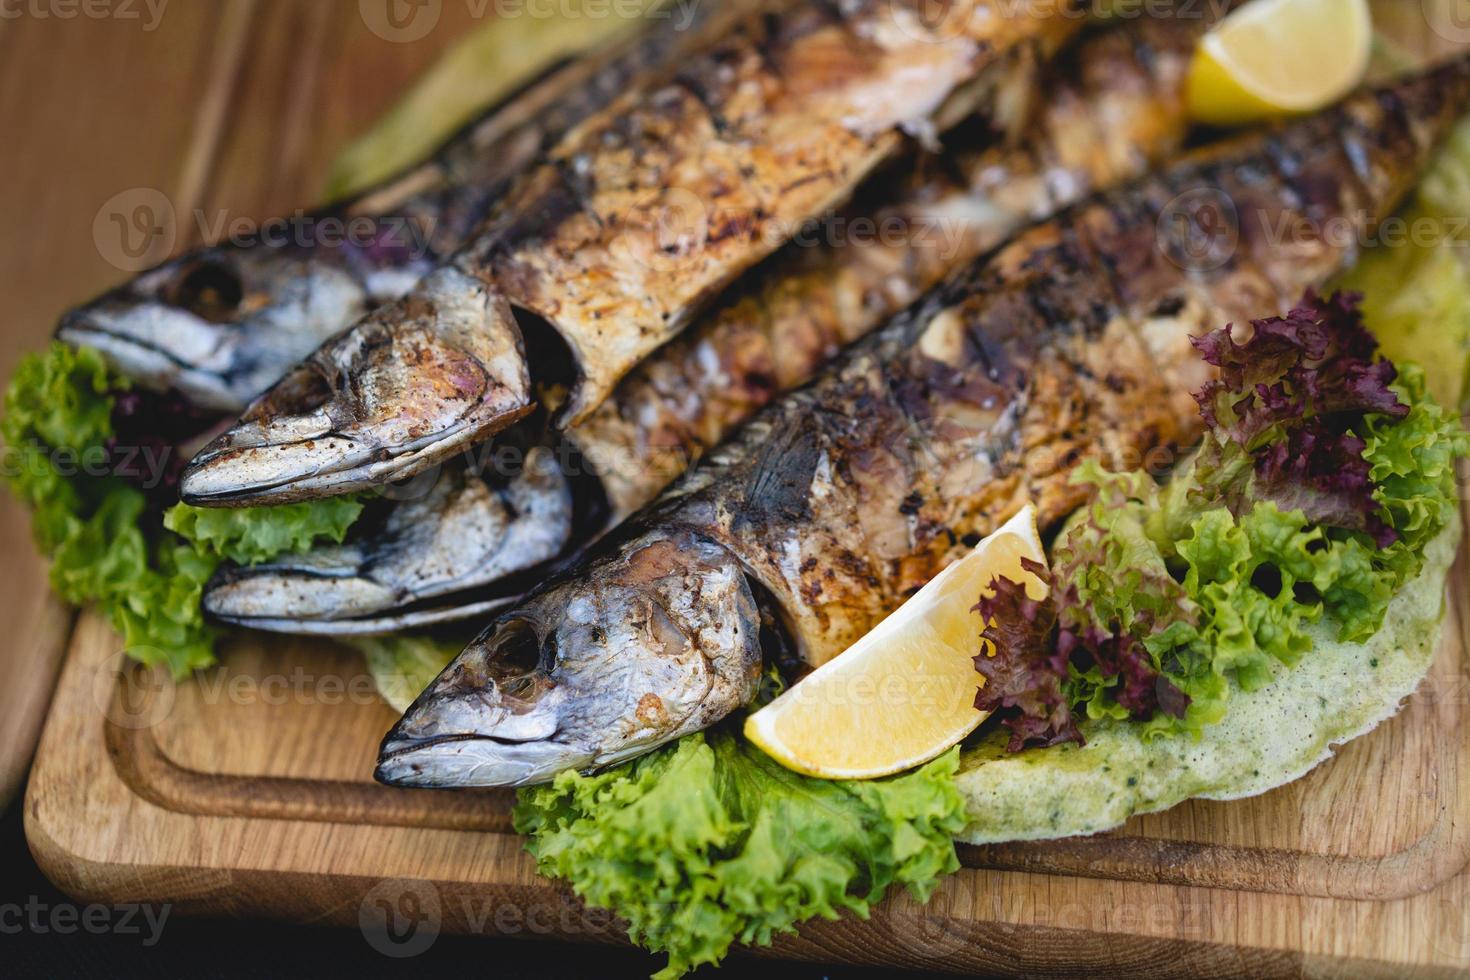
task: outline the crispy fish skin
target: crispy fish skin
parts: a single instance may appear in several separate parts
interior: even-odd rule
[[[193,250],[64,315],[56,331],[59,340],[100,349],[116,372],[153,391],[176,390],[195,406],[236,415],[312,350],[380,304],[398,299],[463,243],[507,191],[513,178],[537,161],[554,140],[613,101],[654,82],[692,46],[712,14],[696,10],[696,21],[680,31],[676,18],[653,16],[646,27],[576,60],[559,65],[510,96],[452,138],[426,162],[346,202],[288,220],[280,230],[252,244],[225,244]]]
[[[762,598],[806,662],[819,665],[848,647],[965,549],[1030,500],[1045,524],[1057,522],[1085,498],[1067,479],[1079,460],[1095,456],[1111,467],[1147,466],[1146,454],[1194,435],[1171,397],[1187,337],[1227,322],[1279,311],[1354,258],[1364,235],[1397,205],[1470,95],[1470,60],[1462,60],[1269,134],[1247,138],[1080,205],[1058,220],[1035,227],[943,287],[856,348],[811,386],[774,404],[633,522],[586,567],[547,586],[490,626],[418,700],[384,742],[377,775],[397,785],[460,786],[544,781],[564,769],[602,766],[678,736],[740,707],[751,696],[760,649],[729,677],[726,702],[685,711],[689,691],[719,689],[694,670],[672,679],[714,625],[759,633]],[[603,605],[622,567],[641,565],[646,550],[664,555],[671,545],[699,552],[698,565],[743,574],[745,587],[688,607],[661,604],[690,573],[678,562],[638,589],[642,607]],[[1236,218],[1221,230],[1188,204],[1200,195],[1233,206]],[[499,766],[510,755],[525,765]]]
[[[824,247],[789,245],[731,298],[628,375],[610,398],[566,435],[593,469],[608,498],[612,525],[644,507],[700,457],[773,398],[806,382],[841,349],[874,330],[947,276],[995,246],[1024,224],[1054,214],[1092,191],[1134,178],[1178,151],[1189,128],[1182,93],[1195,41],[1213,22],[1201,12],[1200,17],[1135,19],[1080,42],[1068,75],[1040,90],[1039,112],[1023,105],[1035,90],[1037,71],[1023,65],[1003,81],[996,102],[1021,107],[990,125],[1014,131],[1000,146],[991,141],[924,165],[906,180],[902,191],[876,208],[872,223],[884,232],[870,240]],[[859,200],[843,219],[862,218],[873,202]]]
[[[506,225],[465,258],[481,275],[495,278],[515,305],[551,321],[568,345],[579,372],[561,416],[570,425],[585,417],[642,358],[685,327],[706,301],[791,236],[804,220],[840,204],[871,170],[900,151],[903,126],[931,124],[940,130],[969,112],[978,94],[965,88],[984,65],[1025,41],[1053,48],[1081,22],[1079,18],[1021,23],[990,13],[985,3],[949,3],[949,23],[927,24],[891,0],[861,0],[833,7],[799,4],[777,21],[750,21],[650,100],[623,99],[578,128],[506,208]],[[528,212],[556,214],[556,220],[527,227],[522,216]]]
[[[516,187],[471,243],[409,296],[329,341],[197,457],[183,476],[182,497],[193,504],[224,506],[285,502],[347,492],[414,475],[508,426],[529,412],[534,394],[514,308],[543,316],[570,350],[577,372],[559,417],[570,425],[594,408],[639,360],[676,334],[726,285],[797,232],[802,222],[842,202],[874,167],[898,153],[905,130],[942,131],[973,109],[974,81],[1010,49],[1029,44],[1053,49],[1081,26],[1077,0],[1062,0],[1016,13],[995,0],[853,0],[845,3],[773,4],[760,16],[742,18],[713,45],[685,61],[671,84],[621,100],[573,130]]]
[[[997,108],[963,125],[942,159],[919,158],[895,190],[885,170],[831,226],[868,220],[884,234],[816,246],[792,242],[682,336],[656,352],[618,386],[612,397],[566,437],[579,452],[568,457],[574,480],[592,474],[607,510],[603,522],[574,521],[556,508],[577,506],[566,485],[537,472],[534,485],[517,473],[499,495],[524,487],[516,508],[526,519],[509,523],[488,517],[491,506],[462,506],[461,495],[493,504],[483,484],[451,466],[430,500],[401,503],[416,518],[390,521],[346,548],[326,548],[269,565],[227,570],[206,589],[203,606],[215,617],[250,627],[292,633],[376,633],[403,628],[404,606],[443,597],[436,609],[413,608],[409,622],[442,621],[484,615],[487,601],[513,602],[515,581],[506,575],[554,558],[638,510],[766,402],[810,379],[831,358],[1026,222],[1055,213],[1094,188],[1118,184],[1177,152],[1188,129],[1182,90],[1195,41],[1212,23],[1209,17],[1132,19],[1080,42],[1065,57],[1045,65],[1030,48],[1012,52],[986,101]],[[515,533],[527,519],[567,531],[566,539]],[[428,536],[417,525],[436,523],[440,533]],[[492,529],[506,544],[492,553]]]

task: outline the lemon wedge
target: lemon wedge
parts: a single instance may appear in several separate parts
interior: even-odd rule
[[[1284,115],[1316,111],[1338,100],[1362,82],[1370,57],[1372,29],[1368,0],[1255,0],[1228,16],[1203,38],[1192,62],[1187,87],[1188,107],[1194,119],[1220,125],[1236,125]]]
[[[1045,597],[1045,584],[1022,568],[1022,557],[1044,564],[1046,558],[1037,530],[1034,506],[1029,505],[966,556],[949,567],[861,640],[745,721],[745,736],[782,765],[802,774],[832,779],[871,779],[907,770],[934,759],[974,730],[987,716],[973,706],[982,679],[972,662],[981,649],[981,619],[972,609],[997,575],[1024,583],[1033,599]]]

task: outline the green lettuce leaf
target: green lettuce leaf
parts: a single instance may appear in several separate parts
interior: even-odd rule
[[[257,564],[288,553],[302,553],[323,542],[341,543],[364,509],[365,495],[351,495],[307,502],[270,507],[237,509],[196,507],[178,503],[164,514],[163,525],[194,545],[201,555],[243,564]]]
[[[222,559],[257,563],[285,550],[303,550],[320,541],[339,541],[364,507],[360,498],[343,498],[287,507],[204,512],[180,505],[163,517],[143,491],[109,471],[115,394],[129,388],[125,380],[111,376],[98,352],[54,343],[22,360],[7,390],[0,434],[5,444],[6,480],[13,493],[32,510],[33,533],[42,552],[51,559],[50,582],[59,596],[72,605],[94,603],[123,636],[128,654],[146,664],[164,664],[176,678],[215,662],[214,646],[220,632],[205,622],[199,604],[203,589]]]
[[[719,963],[733,942],[764,945],[814,916],[834,920],[845,911],[864,918],[892,885],[905,885],[919,900],[928,900],[941,877],[959,868],[952,837],[965,826],[964,804],[953,782],[958,758],[955,750],[913,773],[874,782],[834,782],[800,776],[781,767],[727,727],[686,738],[623,766],[591,776],[564,772],[552,785],[521,790],[514,820],[543,874],[567,880],[579,896],[626,919],[633,941],[670,957],[659,977],[675,978],[702,964]]]
[[[1053,553],[1054,594],[1066,609],[1085,609],[1093,629],[1062,631],[1060,647],[1071,657],[1063,707],[1093,720],[1138,718],[1138,695],[1125,687],[1130,676],[1147,678],[1153,671],[1189,699],[1184,713],[1155,711],[1144,722],[1145,734],[1201,733],[1224,716],[1232,689],[1256,691],[1277,676],[1278,665],[1292,668],[1313,649],[1313,625],[1326,618],[1340,641],[1360,643],[1379,631],[1392,598],[1422,570],[1426,546],[1453,520],[1457,504],[1456,459],[1470,452],[1470,435],[1427,393],[1424,372],[1406,364],[1391,389],[1408,410],[1402,417],[1367,415],[1362,453],[1384,522],[1394,533],[1393,543],[1381,547],[1368,533],[1316,525],[1300,510],[1284,510],[1271,500],[1227,507],[1214,488],[1229,481],[1211,468],[1239,464],[1242,454],[1199,453],[1186,462],[1162,488],[1143,474],[1111,474],[1093,462],[1081,466],[1073,478],[1093,488],[1093,500],[1065,528]],[[1101,668],[1085,655],[1090,640],[1131,633],[1141,639],[1153,661],[1124,672]],[[1053,647],[1044,644],[1030,656],[1049,657]],[[1027,720],[1004,719],[1014,730]]]
[[[1370,418],[1364,455],[1370,465],[1370,477],[1378,487],[1376,497],[1400,539],[1378,558],[1392,574],[1391,584],[1395,589],[1419,574],[1425,547],[1451,519],[1458,502],[1456,459],[1470,452],[1470,438],[1457,419],[1439,405],[1428,391],[1426,373],[1411,364],[1403,369],[1395,387],[1401,398],[1412,407],[1407,418],[1392,423]]]

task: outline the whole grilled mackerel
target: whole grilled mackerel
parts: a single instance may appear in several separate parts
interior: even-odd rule
[[[1365,235],[1397,205],[1470,95],[1470,59],[1352,98],[1334,110],[1193,158],[1035,227],[944,286],[849,353],[812,385],[775,403],[618,534],[592,562],[543,588],[499,619],[440,675],[385,740],[377,776],[393,784],[435,786],[502,785],[542,782],[561,770],[608,765],[712,724],[753,697],[765,655],[786,642],[810,664],[821,664],[865,633],[964,549],[1030,500],[1050,525],[1081,503],[1083,491],[1067,482],[1079,460],[1095,456],[1111,467],[1137,467],[1153,448],[1192,438],[1192,419],[1179,396],[1198,380],[1187,338],[1221,324],[1279,312],[1353,260]]]
[[[60,340],[101,350],[116,373],[153,392],[175,391],[191,406],[217,413],[238,413],[321,343],[379,305],[399,298],[459,247],[507,191],[513,178],[535,162],[556,139],[613,101],[663,81],[691,49],[721,32],[748,0],[720,5],[699,4],[691,16],[666,10],[651,13],[646,24],[580,58],[557,65],[492,108],[445,143],[428,161],[345,202],[285,220],[277,231],[249,243],[224,243],[196,249],[147,272],[62,317],[57,333]]]
[[[876,175],[850,206],[808,232],[819,244],[795,241],[770,258],[679,337],[648,357],[587,420],[564,435],[577,452],[532,447],[519,469],[498,465],[502,445],[487,453],[489,465],[448,465],[428,491],[392,503],[389,516],[358,528],[349,542],[251,567],[225,569],[206,590],[203,606],[217,618],[260,629],[294,633],[375,633],[481,616],[512,601],[538,563],[563,559],[652,500],[697,458],[779,393],[806,382],[846,345],[873,330],[932,286],[1027,223],[1056,213],[1094,189],[1120,184],[1177,152],[1188,128],[1182,92],[1192,51],[1211,16],[1133,18],[1081,39],[1046,65],[1019,51],[987,101],[993,108],[946,135],[943,157],[908,158]]]
[[[527,415],[533,407],[533,374],[515,312],[543,317],[568,353],[548,356],[533,369],[537,380],[567,380],[560,418],[571,425],[595,408],[629,369],[678,332],[732,280],[794,235],[804,222],[846,199],[870,171],[899,152],[907,132],[938,133],[974,109],[985,73],[1018,46],[1052,50],[1081,25],[1077,0],[1018,6],[1005,0],[811,0],[770,4],[685,61],[670,84],[620,99],[570,132],[517,185],[475,238],[402,301],[381,309],[326,344],[284,379],[192,463],[181,484],[185,501],[209,505],[285,502],[375,486],[420,472]]]

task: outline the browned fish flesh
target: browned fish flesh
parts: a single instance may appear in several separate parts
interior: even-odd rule
[[[1014,75],[993,101],[1016,109],[989,124],[1011,134],[1009,139],[962,142],[942,159],[924,161],[899,190],[862,197],[832,224],[834,239],[870,214],[869,226],[883,233],[835,247],[789,247],[707,316],[633,371],[603,404],[567,434],[608,497],[614,524],[637,511],[771,399],[806,382],[843,348],[874,330],[933,286],[1031,222],[1047,218],[1090,193],[1137,177],[1179,151],[1189,130],[1183,90],[1195,42],[1224,12],[1195,10],[1190,16],[1135,18],[1085,39],[1061,59],[1060,78],[1039,88],[1028,71]]]
[[[568,353],[544,357],[537,378],[565,424],[574,424],[599,404],[628,370],[678,332],[737,276],[791,238],[806,221],[842,202],[875,167],[899,153],[907,131],[927,136],[945,130],[973,110],[986,72],[1019,46],[1052,51],[1081,25],[1080,0],[1021,6],[997,0],[814,0],[770,5],[758,16],[742,17],[714,44],[685,60],[669,83],[618,101],[568,134],[524,177],[467,246],[405,297],[328,342],[246,412],[240,423],[201,452],[184,476],[181,495],[191,503],[213,505],[280,503],[376,486],[423,471],[529,414],[536,393],[516,313],[543,320]]]
[[[818,665],[848,647],[976,540],[1031,500],[1047,525],[1058,521],[1083,500],[1068,475],[1083,458],[1133,470],[1155,449],[1192,440],[1194,417],[1175,397],[1195,384],[1187,338],[1221,324],[1278,313],[1353,260],[1375,223],[1391,213],[1470,98],[1469,58],[1352,99],[1325,113],[1206,152],[1035,227],[964,272],[848,353],[812,385],[773,404],[608,542],[590,562],[543,587],[498,619],[439,676],[384,741],[377,776],[392,784],[431,786],[514,785],[621,761],[716,721],[753,697],[764,659],[785,650]]]

